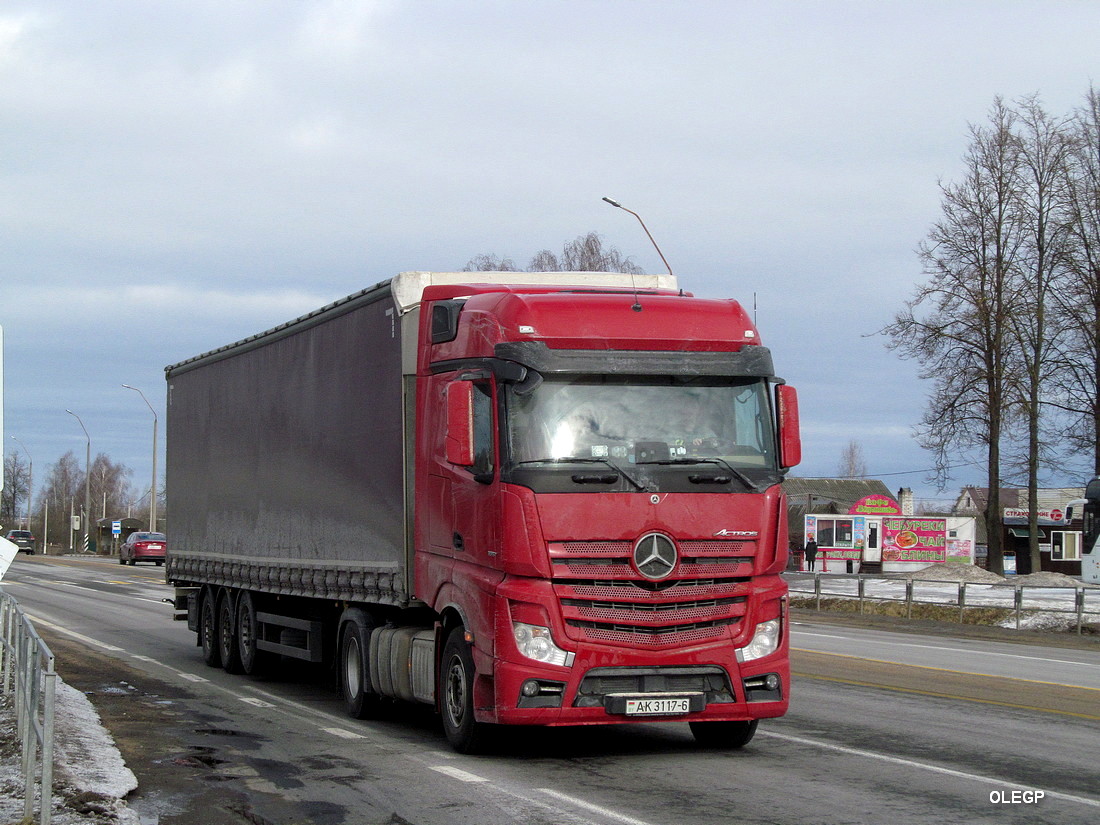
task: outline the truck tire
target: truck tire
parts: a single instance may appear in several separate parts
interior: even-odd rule
[[[234,622],[234,604],[229,590],[222,590],[217,602],[217,637],[219,657],[223,668],[227,673],[237,674],[242,672],[239,650],[236,641]]]
[[[457,627],[450,632],[445,645],[441,662],[438,692],[445,735],[456,752],[467,754],[474,754],[484,751],[489,737],[486,724],[475,720],[473,691],[476,674],[472,654],[466,641],[464,627]]]
[[[346,711],[352,718],[365,719],[376,716],[382,698],[372,690],[369,666],[370,637],[375,625],[373,619],[364,611],[358,608],[349,608],[341,618],[341,631],[338,668],[341,694],[344,700]]]
[[[697,742],[701,747],[719,749],[739,749],[745,746],[754,737],[758,724],[758,720],[744,721],[690,722],[689,727]]]
[[[221,666],[221,661],[218,642],[217,619],[215,592],[208,588],[202,591],[199,619],[199,639],[202,649],[204,662],[211,667],[217,667]]]
[[[237,648],[242,672],[249,675],[257,675],[262,673],[272,661],[273,655],[268,651],[258,649],[259,627],[256,617],[255,602],[250,591],[242,591],[238,598],[236,613],[236,632]]]

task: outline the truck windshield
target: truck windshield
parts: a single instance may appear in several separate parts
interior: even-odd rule
[[[707,377],[686,382],[677,378],[640,376],[550,376],[529,393],[509,393],[507,427],[511,464],[516,465],[535,462],[604,459],[616,464],[692,463],[718,459],[734,467],[767,469],[775,467],[774,437],[766,381],[762,379]]]

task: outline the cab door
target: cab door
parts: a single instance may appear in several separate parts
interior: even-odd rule
[[[462,376],[459,381],[469,381],[472,446],[471,465],[465,466],[452,465],[450,484],[453,523],[450,537],[454,558],[489,567],[499,567],[500,525],[500,492],[496,410],[496,387],[491,375],[475,375],[470,377]]]

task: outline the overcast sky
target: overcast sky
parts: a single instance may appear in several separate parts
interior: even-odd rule
[[[152,415],[125,383],[140,387],[159,411],[163,451],[164,366],[260,331],[406,270],[456,270],[478,253],[506,254],[523,266],[533,254],[594,230],[648,271],[664,270],[634,218],[600,201],[607,194],[642,214],[684,288],[704,297],[734,297],[753,308],[779,374],[800,389],[805,459],[795,474],[832,476],[847,442],[861,442],[871,474],[935,497],[922,472],[933,462],[911,437],[929,389],[876,335],[923,277],[914,251],[940,213],[939,182],[958,177],[971,123],[983,122],[996,95],[1012,100],[1037,92],[1050,111],[1065,114],[1080,105],[1100,66],[1100,4],[1085,2],[650,2],[643,0],[509,2],[242,0],[3,0],[0,4],[0,320],[5,336],[5,453],[24,443],[33,460],[37,487],[49,466],[71,448],[83,462],[85,435],[66,407],[81,415],[93,449],[131,466],[139,493],[150,486]],[[985,478],[977,468],[959,470],[947,493]]]

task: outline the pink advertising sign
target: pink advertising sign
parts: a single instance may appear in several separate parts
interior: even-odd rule
[[[900,517],[898,518],[883,518],[883,526],[882,561],[894,561],[945,562],[947,556],[946,519],[939,518]]]

